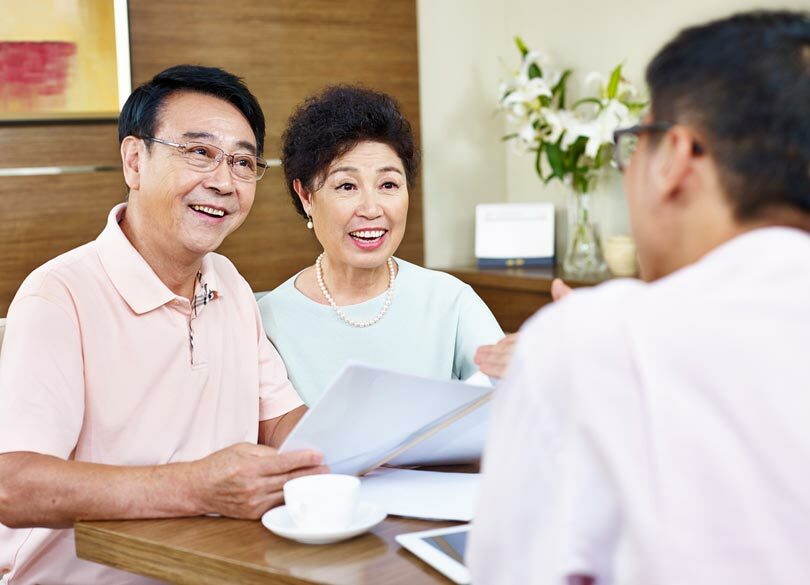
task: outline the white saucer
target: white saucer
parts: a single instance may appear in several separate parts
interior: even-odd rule
[[[384,520],[387,515],[383,508],[378,504],[370,502],[359,502],[353,521],[350,526],[342,530],[325,532],[320,531],[302,530],[295,525],[287,510],[286,506],[281,506],[270,510],[262,516],[262,524],[274,534],[306,544],[325,544],[337,542],[348,539],[366,532]]]

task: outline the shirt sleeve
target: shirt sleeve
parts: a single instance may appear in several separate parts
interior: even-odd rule
[[[77,444],[84,416],[84,377],[80,330],[75,314],[52,299],[34,295],[14,299],[7,317],[6,331],[0,356],[0,453],[23,451],[41,453],[67,459]]]
[[[473,360],[476,350],[482,345],[495,343],[505,336],[491,311],[478,295],[468,285],[464,285],[463,291],[460,297],[460,308],[457,328],[454,361],[454,377],[464,380],[480,370]]]
[[[257,305],[255,312],[258,342],[260,397],[259,420],[263,421],[279,417],[302,405],[302,401],[289,379],[286,368],[280,355],[267,337],[263,327],[259,310]]]
[[[521,331],[513,362],[503,382],[497,387],[483,461],[483,472],[477,513],[472,534],[468,562],[476,585],[514,585],[526,583],[564,585],[569,574],[592,574],[600,584],[610,582],[603,544],[612,541],[618,519],[616,501],[597,457],[578,422],[577,398],[572,375],[572,360],[564,338],[565,324],[561,308],[552,306],[536,315]]]

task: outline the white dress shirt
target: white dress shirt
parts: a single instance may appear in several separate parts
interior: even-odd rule
[[[623,279],[578,292],[536,314],[522,330],[513,363],[496,396],[483,466],[484,474],[468,559],[475,585],[558,584],[575,572],[595,575],[598,584],[667,585],[785,585],[810,583],[810,276],[810,234],[782,227],[751,231],[713,250],[697,263],[652,284]]]

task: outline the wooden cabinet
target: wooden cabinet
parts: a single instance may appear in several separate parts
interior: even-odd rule
[[[457,267],[444,270],[470,285],[488,306],[505,332],[513,332],[518,330],[525,320],[546,304],[552,302],[551,291],[551,284],[554,278],[561,275],[557,268],[492,268],[482,269],[475,267]],[[566,283],[575,287],[595,285],[600,281],[571,281],[566,278]]]

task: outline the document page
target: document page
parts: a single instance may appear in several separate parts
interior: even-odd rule
[[[380,468],[361,479],[361,500],[375,502],[383,506],[388,514],[423,519],[469,521],[473,519],[478,491],[480,474],[470,473],[455,473],[385,468]]]
[[[396,467],[410,467],[420,465],[450,465],[478,461],[482,456],[488,422],[491,408],[491,404],[486,404],[395,458],[389,465]],[[491,379],[480,371],[464,381],[468,384],[487,387],[492,387]]]
[[[439,380],[398,373],[358,364],[351,364],[344,369],[319,401],[305,415],[288,437],[279,450],[283,452],[306,448],[316,449],[324,453],[325,463],[335,473],[358,474],[442,421],[490,393],[491,388],[467,384],[457,380]],[[462,443],[464,453],[458,454],[451,449],[442,454],[443,461],[463,461],[470,450]],[[433,463],[435,458],[426,457],[423,462],[417,457],[406,460],[413,465]],[[484,406],[456,422],[455,425],[471,416],[486,416],[478,413]],[[480,448],[472,458],[480,457]],[[444,433],[446,428],[432,438]]]

